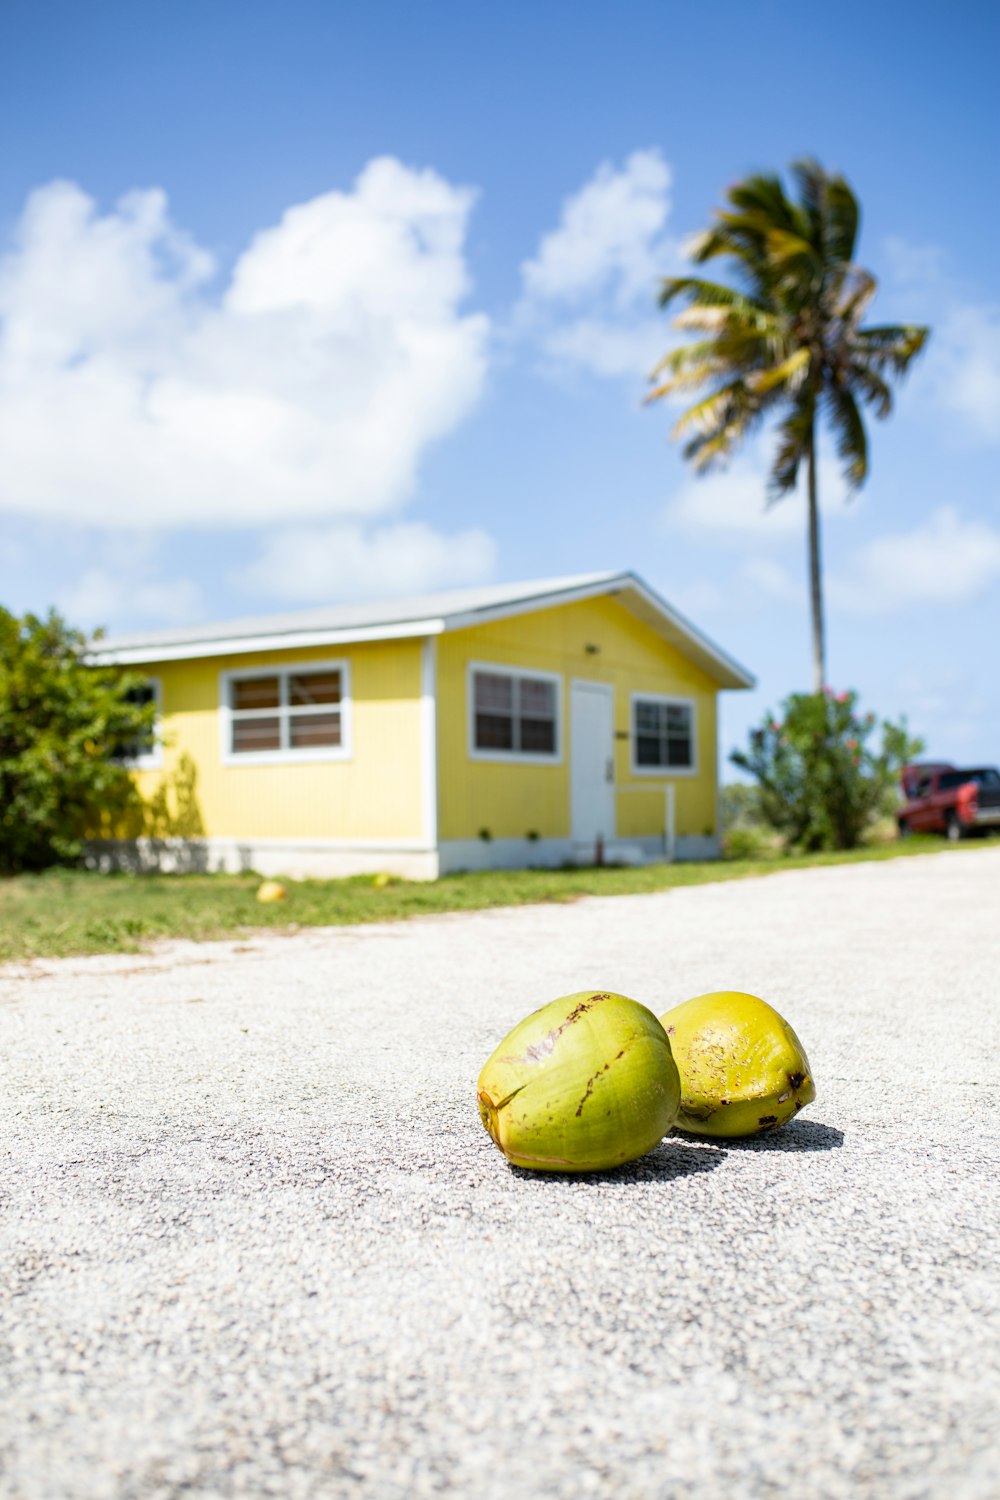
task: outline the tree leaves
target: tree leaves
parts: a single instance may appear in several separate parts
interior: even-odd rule
[[[901,376],[926,343],[930,330],[910,324],[861,329],[860,321],[876,292],[875,277],[853,263],[861,211],[848,182],[808,157],[792,164],[797,200],[789,197],[778,175],[755,174],[729,188],[726,205],[691,246],[695,262],[725,257],[752,291],[696,277],[669,278],[661,284],[660,306],[684,305],[674,324],[709,336],[668,353],[651,375],[650,402],[684,389],[710,388],[674,426],[674,437],[699,429],[684,451],[700,470],[726,459],[768,408],[784,408],[768,488],[773,498],[794,489],[801,461],[815,446],[815,413],[821,406],[831,420],[847,482],[856,489],[868,473],[868,446],[860,405],[883,419],[893,408],[886,374]]]
[[[748,749],[732,752],[731,761],[752,776],[757,784],[759,809],[766,822],[786,839],[789,845],[807,850],[850,849],[858,845],[873,822],[888,810],[897,786],[900,769],[924,749],[922,741],[911,737],[906,724],[878,723],[874,715],[857,712],[857,695],[852,692],[834,693],[828,689],[821,693],[791,695],[782,705],[780,717],[769,712],[761,725],[750,733]]]
[[[130,773],[118,756],[123,745],[151,734],[155,712],[153,704],[138,706],[125,696],[143,680],[113,668],[93,668],[86,663],[87,639],[52,613],[44,619],[28,614],[22,620],[0,607],[0,873],[35,868],[79,857],[83,839],[124,814],[138,798]]]

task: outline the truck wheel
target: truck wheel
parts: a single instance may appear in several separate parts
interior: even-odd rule
[[[963,838],[963,830],[957,816],[954,812],[948,812],[946,821],[945,835],[948,841],[953,843],[957,843]]]

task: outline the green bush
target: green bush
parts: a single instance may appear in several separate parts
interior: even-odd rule
[[[736,825],[723,833],[723,857],[732,860],[741,860],[754,859],[775,853],[775,840],[772,832],[763,826]]]
[[[858,715],[856,692],[834,693],[828,689],[822,694],[793,694],[784,702],[780,720],[769,714],[760,728],[751,731],[748,749],[732,752],[731,761],[755,778],[760,817],[792,846],[808,851],[831,849],[843,850],[855,848],[872,825],[890,809],[895,798],[900,768],[923,750],[923,742],[910,736],[905,724],[878,723],[874,714]]]
[[[78,860],[86,836],[111,833],[141,805],[127,763],[128,748],[151,740],[155,705],[131,702],[126,695],[141,687],[142,679],[114,668],[87,665],[87,638],[52,612],[45,620],[28,613],[22,620],[0,606],[0,873],[13,873]]]
[[[721,787],[719,799],[723,854],[726,859],[735,860],[753,859],[775,854],[777,842],[773,831],[765,821],[761,813],[759,790],[756,785],[744,782],[734,782]]]

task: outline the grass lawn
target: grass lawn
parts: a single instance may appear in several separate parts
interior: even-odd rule
[[[453,875],[432,883],[395,881],[379,889],[370,877],[287,882],[287,901],[265,906],[255,900],[260,878],[254,875],[106,876],[63,869],[0,880],[0,962],[86,953],[138,951],[152,939],[175,937],[200,940],[243,935],[262,928],[288,932],[305,926],[354,924],[435,913],[542,902],[570,901],[585,895],[635,894],[825,865],[856,863],[947,851],[943,839],[916,836],[903,843],[880,843],[851,853],[769,857],[696,863],[660,864],[636,868],[586,868],[552,871],[534,870]]]

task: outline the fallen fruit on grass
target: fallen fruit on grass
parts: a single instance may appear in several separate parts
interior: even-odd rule
[[[650,1151],[674,1124],[680,1097],[679,1078],[666,1033],[654,1014],[639,1003],[613,992],[586,991],[555,999],[520,1022],[497,1047],[481,1071],[478,1083],[478,1102],[482,1122],[496,1144],[513,1164],[538,1171],[579,1172],[600,1170],[628,1162]]]
[[[372,879],[372,884],[375,889],[383,889],[389,886],[392,881],[392,877],[389,873],[383,872],[379,872],[374,875]]]
[[[691,999],[661,1016],[681,1078],[681,1102],[675,1128],[691,1134],[732,1138],[746,1136],[784,1124],[815,1098],[815,1090],[804,1048],[792,1028],[774,1008],[760,998],[741,992],[715,992]]]
[[[280,882],[266,879],[257,890],[256,898],[258,902],[265,903],[284,901],[287,895],[286,887]]]

